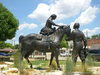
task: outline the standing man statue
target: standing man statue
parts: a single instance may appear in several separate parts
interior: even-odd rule
[[[71,38],[73,41],[73,46],[72,59],[75,64],[76,64],[77,58],[79,56],[81,60],[83,65],[85,64],[86,52],[86,48],[87,42],[85,38],[85,36],[83,32],[79,30],[80,24],[79,23],[75,23],[73,27],[74,29],[71,34]]]
[[[57,16],[54,14],[53,14],[47,19],[45,27],[42,28],[40,32],[40,34],[44,35],[48,35],[47,36],[55,32],[56,29],[51,27],[53,26],[52,25],[56,26],[60,26],[56,24],[52,21],[55,20]]]

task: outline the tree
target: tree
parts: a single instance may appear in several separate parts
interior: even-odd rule
[[[63,38],[63,41],[62,39],[60,46],[61,44],[61,48],[62,47],[68,48],[68,43],[65,39],[67,38],[66,34]]]
[[[9,43],[5,43],[5,48],[10,48],[14,49],[14,46],[13,45]]]
[[[90,39],[90,37],[86,37],[86,39]]]
[[[16,49],[19,49],[19,44],[17,44],[13,47]]]
[[[13,45],[9,43],[5,43],[4,41],[0,41],[0,49],[7,48],[14,48],[14,46]]]
[[[5,46],[5,42],[4,41],[0,41],[0,49],[3,49]]]
[[[90,36],[93,38],[100,38],[100,34],[97,34],[95,35]]]
[[[13,39],[11,38],[15,37],[16,31],[18,28],[19,21],[18,23],[18,21],[11,12],[0,3],[0,41],[6,41],[8,39]]]

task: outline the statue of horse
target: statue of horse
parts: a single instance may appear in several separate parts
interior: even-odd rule
[[[56,31],[52,34],[48,36],[46,36],[39,34],[30,34],[26,36],[21,35],[19,38],[20,50],[22,59],[21,59],[22,61],[23,57],[26,59],[32,69],[32,64],[29,60],[28,58],[30,54],[31,55],[35,50],[42,52],[51,52],[51,57],[49,66],[50,65],[51,65],[53,58],[55,57],[57,65],[57,68],[60,69],[61,69],[59,63],[58,57],[59,53],[60,43],[61,42],[64,35],[66,34],[68,37],[70,34],[70,32],[71,30],[69,25],[64,26],[66,25],[62,26],[59,26]],[[46,41],[48,40],[42,40],[46,38],[45,37],[47,37],[52,40]]]

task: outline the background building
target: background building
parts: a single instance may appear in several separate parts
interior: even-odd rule
[[[87,40],[87,44],[88,48],[93,49],[100,49],[100,38],[92,38],[94,39],[89,39]]]

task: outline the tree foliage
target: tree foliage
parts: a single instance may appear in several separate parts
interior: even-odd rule
[[[66,34],[63,38],[63,39],[60,45],[61,45],[61,47],[69,48],[68,47],[68,43],[65,39],[67,38]]]
[[[19,22],[18,21],[11,12],[0,3],[0,41],[6,41],[8,39],[13,39],[11,38],[15,37],[16,31],[18,27]]]
[[[5,42],[4,41],[0,41],[0,49],[3,49],[5,45]]]
[[[19,44],[17,44],[13,47],[16,49],[19,49]]]
[[[5,43],[4,41],[0,41],[0,49],[7,48],[12,48],[13,50],[14,46],[13,45],[9,43]]]
[[[100,32],[99,34],[95,34],[89,37],[86,37],[86,39],[95,39],[100,38]]]
[[[92,38],[100,38],[100,34],[95,34],[97,35],[92,35],[91,39]]]

